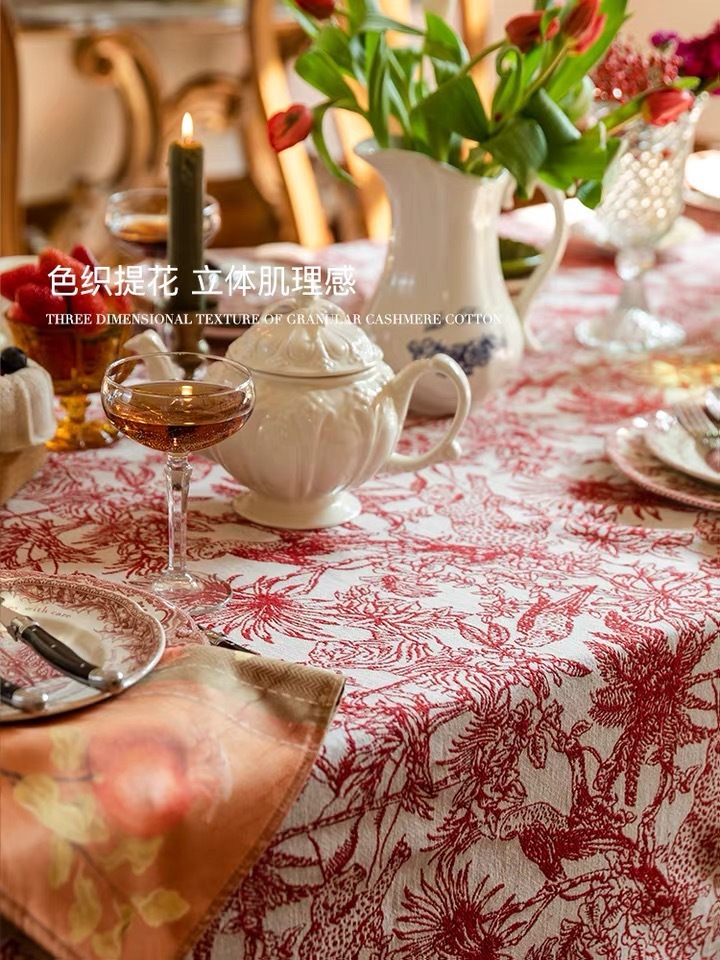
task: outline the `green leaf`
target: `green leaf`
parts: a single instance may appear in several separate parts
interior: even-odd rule
[[[443,19],[429,11],[426,15],[426,36],[423,53],[431,59],[437,83],[441,84],[455,75],[462,66],[469,62],[470,58],[467,49],[455,32]]]
[[[699,77],[678,77],[669,85],[677,89],[687,89],[694,90],[702,83]]]
[[[589,73],[595,64],[602,59],[627,17],[626,10],[628,0],[601,0],[600,12],[606,14],[607,19],[601,36],[584,54],[567,56],[546,87],[548,93],[554,100],[559,101]]]
[[[331,102],[320,105],[313,110],[314,120],[312,135],[312,139],[319,156],[331,174],[340,180],[353,186],[357,186],[353,178],[335,162],[328,149],[324,136],[322,128],[324,117],[327,110],[339,105]]]
[[[515,112],[522,98],[525,86],[524,81],[523,58],[519,49],[513,46],[509,46],[500,51],[496,63],[496,69],[499,77],[499,81],[494,93],[491,116],[493,123],[501,122],[505,117]]]
[[[516,180],[519,192],[526,197],[538,171],[544,164],[547,154],[547,144],[541,126],[534,120],[529,118],[515,117],[492,137],[483,141],[479,146],[491,155],[495,161],[507,169]]]
[[[523,115],[535,120],[542,128],[548,147],[553,150],[558,147],[580,139],[581,134],[559,105],[541,88],[531,98],[525,105],[522,111]]]
[[[299,24],[305,33],[312,38],[316,37],[320,30],[318,23],[310,16],[302,10],[291,0],[285,0],[285,4],[290,10],[294,18]]]
[[[301,54],[296,60],[295,69],[299,76],[330,99],[346,99],[355,100],[354,94],[343,78],[334,60],[323,50],[312,49]]]
[[[558,146],[549,151],[548,156],[540,172],[544,179],[560,189],[567,191],[578,181],[601,181],[609,165],[612,161],[620,145],[620,140],[612,138],[607,139],[604,126],[600,123],[584,133],[581,138],[571,143]]]
[[[423,36],[423,31],[409,24],[406,24],[385,16],[381,13],[372,11],[367,13],[359,27],[357,32],[375,32],[383,34],[387,31],[392,31],[415,36]]]
[[[390,94],[390,84],[388,79],[387,40],[385,34],[379,34],[368,70],[368,118],[378,144],[381,148],[386,148],[389,144],[388,113]]]
[[[425,100],[417,104],[414,110],[422,114],[429,128],[434,122],[443,130],[449,133],[455,132],[468,139],[475,141],[485,140],[489,132],[489,124],[476,87],[471,77],[466,74],[461,74],[446,82]]]
[[[598,206],[602,198],[602,181],[587,181],[581,184],[577,191],[576,196],[586,206],[592,209]]]
[[[319,32],[315,40],[315,48],[326,53],[343,72],[354,77],[353,57],[350,46],[350,39],[344,31],[337,26],[327,25]]]
[[[572,88],[566,96],[560,101],[560,105],[571,121],[575,123],[586,117],[591,109],[594,102],[595,85],[591,77],[586,76],[581,83]]]
[[[405,73],[392,48],[388,48],[387,53],[389,92],[393,113],[402,125],[405,134],[411,134],[411,123],[409,114],[410,104],[410,87],[409,80]]]
[[[348,26],[350,35],[352,36],[358,33],[361,26],[366,18],[368,11],[368,5],[367,0],[346,0],[346,6],[348,13]]]

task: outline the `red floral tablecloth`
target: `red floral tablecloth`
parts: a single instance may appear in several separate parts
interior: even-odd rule
[[[604,437],[618,422],[656,408],[664,398],[648,364],[609,364],[575,345],[571,331],[576,320],[607,308],[619,286],[609,261],[571,255],[533,310],[533,325],[548,350],[526,359],[514,380],[475,411],[462,434],[464,458],[411,475],[380,476],[358,490],[364,513],[354,522],[326,531],[299,533],[264,529],[241,522],[230,507],[238,485],[216,466],[196,458],[189,536],[191,561],[233,579],[235,599],[212,623],[263,654],[340,670],[348,678],[345,696],[306,787],[272,843],[193,952],[194,960],[651,960],[713,960],[720,955],[720,512],[700,511],[646,493],[618,471],[604,454]],[[2,513],[0,560],[4,567],[64,572],[79,569],[114,579],[160,567],[166,535],[160,457],[126,440],[107,452],[52,457],[48,466]],[[711,236],[669,252],[651,279],[651,295],[697,339],[720,335],[720,237]],[[368,279],[378,274],[382,251],[366,244],[335,248],[327,255],[335,262],[355,262]],[[420,421],[402,436],[405,451],[430,445],[444,425]]]

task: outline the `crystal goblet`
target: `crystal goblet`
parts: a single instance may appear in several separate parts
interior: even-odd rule
[[[211,611],[222,605],[231,595],[230,585],[217,577],[189,573],[186,561],[187,501],[192,469],[188,461],[189,453],[212,446],[240,429],[252,412],[255,396],[252,378],[248,369],[240,364],[223,358],[197,354],[171,353],[121,359],[110,365],[103,379],[101,397],[107,417],[125,435],[143,445],[167,453],[165,472],[167,496],[169,540],[167,568],[146,586],[162,598],[195,614]],[[153,376],[152,372],[160,362],[164,365],[162,377]]]
[[[583,344],[601,349],[613,355],[624,355],[677,346],[686,338],[683,328],[673,320],[655,315],[649,306],[644,283],[645,273],[655,265],[657,244],[669,231],[683,210],[684,169],[693,143],[695,129],[704,101],[699,97],[694,107],[675,121],[664,126],[653,126],[640,120],[633,123],[624,136],[620,151],[606,173],[603,183],[603,198],[595,213],[595,227],[599,239],[612,243],[617,249],[615,266],[622,283],[619,298],[608,314],[583,321],[576,328],[577,339]]]

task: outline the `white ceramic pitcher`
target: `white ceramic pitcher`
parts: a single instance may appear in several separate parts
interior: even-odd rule
[[[561,192],[540,184],[555,211],[556,229],[541,261],[513,305],[503,278],[498,241],[498,216],[504,199],[513,193],[514,182],[506,171],[494,179],[475,177],[416,152],[397,149],[380,150],[372,139],[357,146],[357,153],[377,170],[385,182],[391,204],[393,225],[384,271],[377,289],[365,311],[364,322],[367,332],[380,345],[386,361],[397,371],[411,361],[443,354],[453,357],[469,378],[473,401],[480,401],[520,364],[524,342],[535,345],[522,328],[529,304],[562,256],[568,239]],[[450,387],[439,377],[426,377],[418,385],[412,397],[412,409],[436,416],[453,412],[456,400]]]

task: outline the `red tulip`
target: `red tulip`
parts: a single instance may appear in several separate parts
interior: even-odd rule
[[[544,15],[541,11],[516,16],[507,21],[505,28],[507,39],[524,53],[528,51],[543,39],[541,22]],[[545,33],[545,39],[552,39],[558,32],[560,25],[557,18],[553,18],[548,24]]]
[[[690,91],[674,88],[667,88],[650,92],[645,98],[642,105],[642,113],[645,120],[655,126],[664,126],[674,121],[694,105],[694,96]]]
[[[313,127],[313,115],[310,109],[302,104],[292,104],[287,111],[277,113],[268,120],[267,127],[269,140],[272,147],[278,153],[295,145],[306,139]]]
[[[600,0],[578,0],[575,6],[570,10],[562,24],[562,30],[565,36],[570,40],[573,53],[581,54],[588,50],[601,36],[606,22],[606,15],[599,12]]]
[[[319,19],[327,19],[333,14],[335,7],[334,0],[295,0],[298,7],[306,13]]]

